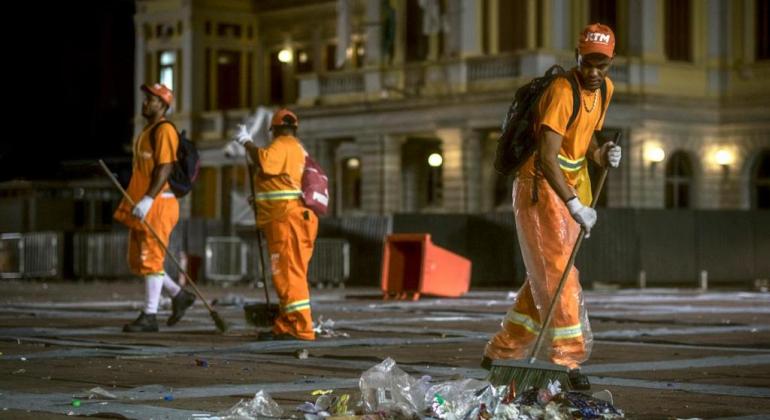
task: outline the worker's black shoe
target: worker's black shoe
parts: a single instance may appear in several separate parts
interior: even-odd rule
[[[570,386],[573,390],[589,390],[591,387],[588,377],[584,374],[582,374],[579,368],[569,370],[568,375]]]
[[[167,326],[174,326],[184,315],[186,310],[194,303],[196,296],[192,293],[188,292],[184,289],[180,289],[179,293],[171,299],[172,303],[172,315],[167,320]]]
[[[493,360],[486,356],[483,356],[483,358],[481,364],[481,368],[485,369],[486,370],[490,370],[492,366]]]
[[[158,332],[159,328],[158,327],[156,316],[155,314],[146,314],[143,312],[141,312],[137,319],[130,323],[123,325],[123,332]]]
[[[277,334],[272,333],[274,332],[268,331],[259,332],[257,336],[257,341],[282,341],[299,340],[303,340],[287,333]]]

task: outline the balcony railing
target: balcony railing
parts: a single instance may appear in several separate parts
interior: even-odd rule
[[[364,92],[364,77],[362,72],[340,72],[338,73],[329,73],[324,75],[319,78],[320,90],[320,95],[330,95],[354,93]]]
[[[505,55],[501,56],[489,56],[472,58],[467,61],[467,77],[469,82],[494,79],[516,78],[521,75],[520,64],[519,57],[514,55]]]

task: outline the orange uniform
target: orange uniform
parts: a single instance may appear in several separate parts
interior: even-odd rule
[[[177,133],[171,124],[162,124],[155,132],[155,147],[151,144],[150,133],[154,125],[147,125],[133,144],[133,154],[132,175],[127,192],[135,204],[146,194],[151,184],[153,170],[157,165],[175,162],[179,141]],[[129,267],[134,274],[141,275],[164,273],[165,252],[140,220],[132,215],[132,205],[123,199],[114,215],[115,219],[129,227],[128,256]],[[171,232],[179,220],[179,204],[167,182],[156,197],[145,219],[147,223],[151,225],[167,246]]]
[[[518,237],[527,273],[527,277],[514,302],[503,321],[501,330],[486,345],[485,356],[491,359],[518,359],[527,357],[536,336],[542,328],[541,321],[547,314],[560,279],[580,230],[578,223],[573,219],[565,205],[541,173],[535,178],[535,158],[534,154],[519,172],[513,188],[513,203]],[[573,110],[572,89],[568,80],[560,78],[554,81],[543,95],[538,105],[539,129],[546,126],[563,137],[558,161],[567,182],[574,189],[583,204],[591,205],[591,189],[587,169],[586,154],[594,132],[602,128],[604,111],[609,104],[613,89],[612,82],[607,77],[607,101],[602,105],[601,92],[580,91],[581,107],[571,127],[566,127]],[[551,343],[551,361],[574,369],[588,358],[593,340],[586,312],[583,303],[578,270],[573,267],[568,276],[547,332],[546,341]],[[540,193],[538,202],[532,201],[532,190],[537,181]]]
[[[257,191],[256,201],[258,210],[258,227],[263,230],[267,239],[270,256],[273,282],[280,300],[281,312],[273,327],[273,334],[288,334],[306,340],[315,340],[311,312],[309,290],[307,280],[307,271],[318,229],[318,219],[312,211],[304,207],[300,201],[302,174],[304,170],[305,152],[298,139],[292,136],[279,136],[266,148],[258,148],[258,157],[261,170],[255,177],[255,184]]]

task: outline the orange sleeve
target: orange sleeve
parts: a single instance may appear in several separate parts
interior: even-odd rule
[[[287,155],[287,148],[282,142],[274,141],[266,148],[259,148],[258,151],[259,162],[263,173],[267,175],[280,175],[285,170],[285,166]]]
[[[543,94],[538,104],[538,114],[540,117],[540,124],[539,129],[544,125],[560,135],[564,136],[566,131],[568,122],[573,110],[573,102],[572,89],[569,81],[563,78],[559,78],[552,83]]]
[[[597,125],[595,130],[598,131],[602,129],[606,116],[607,111],[614,91],[614,86],[611,80],[607,76],[606,80],[607,90],[606,103],[602,104],[603,108],[603,112],[600,120]]]
[[[175,162],[179,139],[175,130],[171,124],[164,123],[160,125],[155,133],[154,156],[155,163],[159,165]]]

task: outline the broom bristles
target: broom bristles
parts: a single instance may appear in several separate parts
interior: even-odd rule
[[[210,310],[210,315],[214,322],[218,330],[223,333],[228,331],[229,327],[225,320],[215,311],[213,309],[211,312]]]
[[[536,361],[532,363],[522,360],[496,360],[491,367],[487,381],[495,386],[508,385],[513,381],[516,391],[519,393],[524,391],[531,387],[544,388],[548,386],[551,381],[558,380],[563,390],[570,390],[569,373],[568,368],[559,365],[541,362]]]

